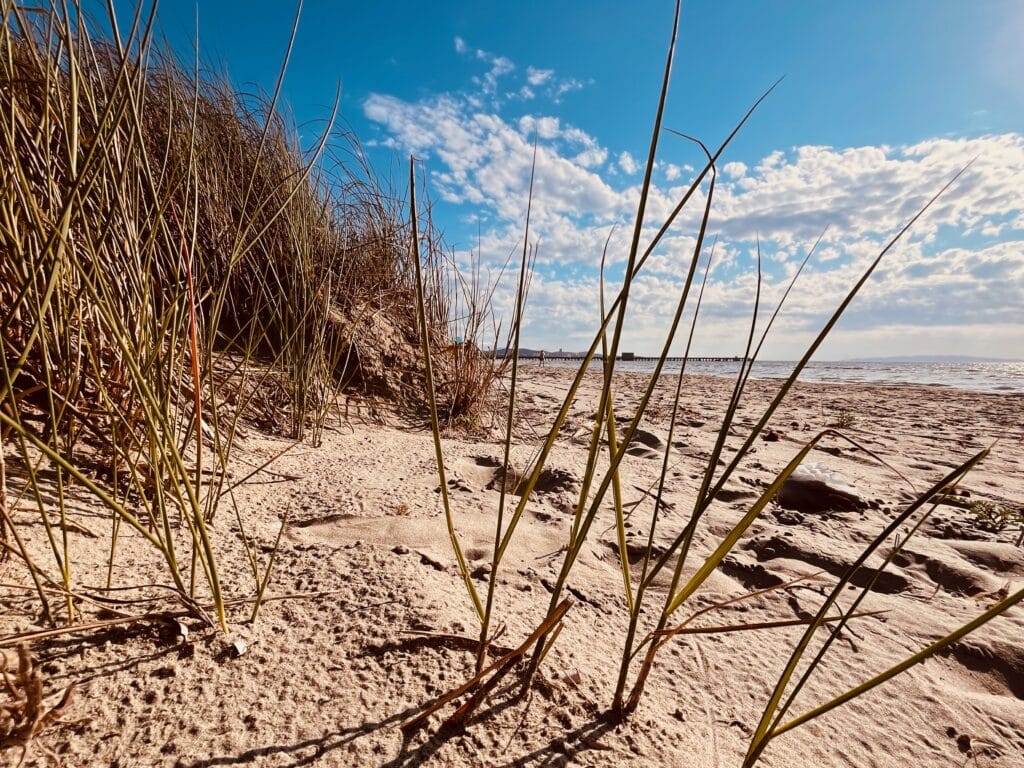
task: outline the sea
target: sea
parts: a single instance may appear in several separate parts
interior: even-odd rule
[[[949,387],[970,391],[1006,394],[1024,394],[1024,362],[901,362],[881,361],[859,362],[854,361],[822,362],[811,361],[802,372],[799,380],[809,382],[843,382],[927,385]],[[715,362],[691,360],[686,363],[686,373],[734,378],[739,369],[739,362]],[[788,377],[797,363],[793,361],[755,361],[751,374],[752,378],[767,379],[783,379]],[[620,361],[615,364],[618,371],[652,372],[656,363],[652,361]],[[548,365],[575,368],[580,364],[574,360],[551,360]],[[681,365],[679,361],[668,361],[664,369],[665,373],[679,372]]]

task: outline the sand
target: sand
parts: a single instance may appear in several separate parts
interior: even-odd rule
[[[738,766],[776,677],[803,628],[679,637],[661,651],[637,713],[622,726],[607,721],[627,616],[609,508],[602,511],[569,581],[570,607],[563,631],[528,694],[507,677],[462,732],[438,734],[438,726],[454,705],[431,717],[427,727],[406,736],[400,726],[427,704],[472,676],[476,618],[457,573],[444,524],[430,432],[417,424],[378,424],[353,410],[331,422],[321,447],[296,446],[233,493],[240,516],[267,556],[283,516],[289,515],[269,594],[321,593],[265,603],[256,624],[247,624],[248,607],[233,608],[234,644],[194,619],[184,619],[187,638],[171,622],[149,621],[38,641],[32,647],[51,697],[76,684],[66,715],[32,744],[26,764],[84,766],[477,766]],[[806,440],[836,420],[863,448],[831,439],[809,457],[854,486],[865,507],[807,513],[770,506],[692,601],[692,610],[808,573],[823,572],[817,579],[755,597],[700,619],[707,624],[795,619],[812,615],[839,573],[912,496],[906,480],[868,455],[875,453],[922,490],[999,437],[994,454],[961,485],[976,499],[1019,505],[1024,498],[1021,395],[987,395],[935,387],[802,384],[796,387],[709,513],[695,540],[696,553],[708,553]],[[1024,608],[1016,607],[961,643],[857,700],[771,742],[762,759],[765,766],[1019,766],[1024,764]],[[1024,549],[1015,545],[1017,530],[982,532],[963,509],[943,505],[861,606],[885,614],[853,621],[795,705],[797,713],[871,676],[984,610],[1006,585],[1018,589],[1024,581]],[[582,472],[589,415],[594,411],[600,381],[589,376],[552,453],[547,472],[500,569],[495,622],[505,627],[496,644],[515,647],[536,627],[548,605]],[[490,558],[498,496],[499,430],[455,433],[444,441],[449,486],[461,539],[481,591]],[[730,384],[720,378],[688,378],[684,412],[675,436],[656,544],[670,541],[685,522]],[[524,470],[570,380],[567,369],[526,366],[513,456],[516,469]],[[660,390],[623,469],[625,501],[636,502],[659,474],[671,403],[669,387]],[[78,499],[79,521],[97,537],[75,534],[73,569],[83,590],[104,582],[109,514]],[[9,559],[0,570],[0,635],[37,627],[37,605],[15,585],[28,583],[23,566]],[[230,504],[215,522],[226,589],[235,597],[253,592]],[[124,536],[115,581],[137,583],[156,578],[137,537]],[[257,466],[289,443],[251,429],[242,442],[241,460]],[[752,423],[776,384],[753,381],[740,411],[737,433]],[[634,373],[617,380],[620,414],[627,413],[646,379]],[[44,553],[43,531],[25,504],[15,513],[36,552]],[[638,507],[630,526],[631,545],[646,537],[650,500]],[[648,604],[653,610],[664,598],[665,580],[657,580]],[[15,765],[21,750],[9,749],[0,758]]]

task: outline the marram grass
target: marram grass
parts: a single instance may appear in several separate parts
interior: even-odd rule
[[[474,586],[466,580],[481,626],[477,674],[469,683],[435,702],[428,713],[472,690],[477,692],[459,708],[456,717],[461,723],[481,700],[480,690],[490,687],[483,664],[488,637],[498,567],[527,505],[586,371],[599,347],[602,353],[603,382],[589,440],[581,491],[568,532],[567,545],[546,617],[527,641],[536,646],[526,673],[528,681],[572,614],[561,593],[610,488],[623,577],[623,605],[630,620],[622,649],[617,685],[607,715],[614,720],[625,720],[637,707],[660,648],[679,635],[716,631],[759,631],[793,624],[778,622],[690,630],[687,625],[700,611],[672,627],[669,620],[688,603],[774,497],[786,479],[822,439],[847,437],[829,428],[805,444],[686,580],[682,578],[695,532],[712,501],[740,464],[809,361],[887,254],[964,172],[957,173],[895,234],[856,281],[773,396],[752,428],[747,428],[740,447],[727,457],[725,442],[736,423],[735,418],[753,365],[771,328],[803,267],[797,272],[758,340],[755,335],[760,299],[756,294],[744,359],[693,502],[689,520],[664,551],[656,553],[653,542],[659,504],[655,503],[648,524],[649,535],[638,579],[625,555],[623,507],[619,490],[619,466],[644,415],[674,341],[702,258],[714,193],[716,164],[721,154],[776,83],[750,109],[714,154],[704,147],[707,163],[646,247],[642,247],[646,204],[658,148],[679,19],[677,4],[643,182],[641,187],[623,283],[607,308],[602,271],[601,314],[599,326],[540,447],[529,474],[520,485],[521,496],[505,526],[497,528],[487,601],[482,613]],[[759,724],[752,734],[744,766],[755,764],[771,740],[891,679],[1024,600],[1024,589],[1005,597],[976,618],[867,681],[802,714],[790,718],[788,713],[800,689],[811,682],[832,641],[826,640],[794,681],[795,671],[821,629],[829,625],[832,639],[849,620],[874,615],[856,610],[880,574],[930,514],[929,501],[944,488],[959,481],[989,454],[986,449],[962,464],[901,510],[895,520],[866,545],[811,620],[798,622],[807,626],[785,669],[778,676]],[[651,253],[708,177],[700,223],[688,270],[680,286],[677,307],[648,384],[621,433],[617,426],[613,374],[632,286]],[[834,613],[836,599],[867,560],[900,526],[913,524],[908,533],[890,552],[847,610]],[[652,621],[644,599],[655,577],[666,568],[671,568],[671,585],[660,608],[654,610],[652,629],[640,635],[641,624]],[[672,410],[673,425],[685,395],[681,373]],[[655,497],[660,499],[668,471],[668,442]],[[460,548],[451,510],[445,506],[450,535],[458,557]],[[516,328],[521,323],[526,301],[520,290],[514,313]],[[685,351],[698,331],[700,293]],[[438,467],[443,465],[440,440],[436,440]],[[509,398],[508,419],[513,419],[515,397]],[[504,440],[507,457],[512,437],[509,429]],[[597,459],[603,450],[609,452],[604,465]],[[528,247],[528,230],[523,243],[524,254]],[[425,714],[413,723],[425,724]]]
[[[83,621],[74,596],[84,578],[74,570],[77,522],[71,499],[83,493],[109,511],[106,588],[128,586],[115,580],[126,532],[146,543],[156,567],[185,604],[227,630],[227,601],[217,553],[241,545],[252,574],[252,593],[260,599],[267,591],[277,545],[264,563],[236,508],[240,537],[226,536],[218,511],[225,499],[234,506],[233,456],[242,421],[261,420],[297,439],[317,443],[341,385],[358,385],[374,339],[364,340],[368,316],[401,319],[417,304],[403,211],[373,177],[354,144],[345,163],[331,162],[328,150],[348,146],[332,133],[333,112],[314,147],[303,151],[278,106],[287,55],[272,96],[244,96],[194,61],[188,67],[155,43],[155,6],[138,6],[126,32],[113,16],[94,25],[77,3],[56,3],[42,8],[0,3],[0,302],[0,466],[19,468],[17,486],[5,471],[0,507],[2,553],[23,561],[47,619],[68,624]],[[426,317],[437,328],[449,314],[437,263],[424,272]],[[21,535],[33,516],[44,532],[45,556]],[[472,370],[461,398],[467,400],[489,370]]]

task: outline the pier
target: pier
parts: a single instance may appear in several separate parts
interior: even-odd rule
[[[671,356],[664,358],[666,362],[681,362],[685,359],[690,362],[735,363],[743,362],[744,358],[739,356],[723,357],[691,356],[689,358]],[[617,356],[615,360],[625,362],[655,362],[661,359],[655,356],[641,356],[625,353]],[[583,361],[583,356],[552,353],[544,351],[545,361]],[[539,359],[539,354],[531,352],[519,355],[521,360],[532,360]],[[603,355],[595,354],[593,360],[604,360]]]

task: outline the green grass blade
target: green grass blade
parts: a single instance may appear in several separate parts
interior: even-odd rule
[[[410,157],[410,189],[411,255],[414,265],[416,281],[417,310],[421,334],[421,344],[425,373],[425,384],[431,424],[443,508],[450,541],[457,561],[459,572],[479,619],[483,623],[485,611],[470,574],[455,528],[448,492],[434,384],[429,335],[430,331],[426,316],[426,306],[423,289],[424,284],[420,262],[420,253],[415,188],[415,159]]]
[[[930,499],[951,483],[955,483],[988,455],[991,449],[985,449],[951,472],[897,516],[861,554],[839,582],[819,609],[819,618],[832,607],[846,584],[853,575],[866,561],[871,554],[908,519]],[[748,753],[748,764],[752,764],[764,749],[770,736],[772,720],[783,716],[785,710],[780,710],[782,697],[800,661],[820,623],[816,622],[809,626],[791,655],[790,659],[777,682],[760,721],[753,735]]]

